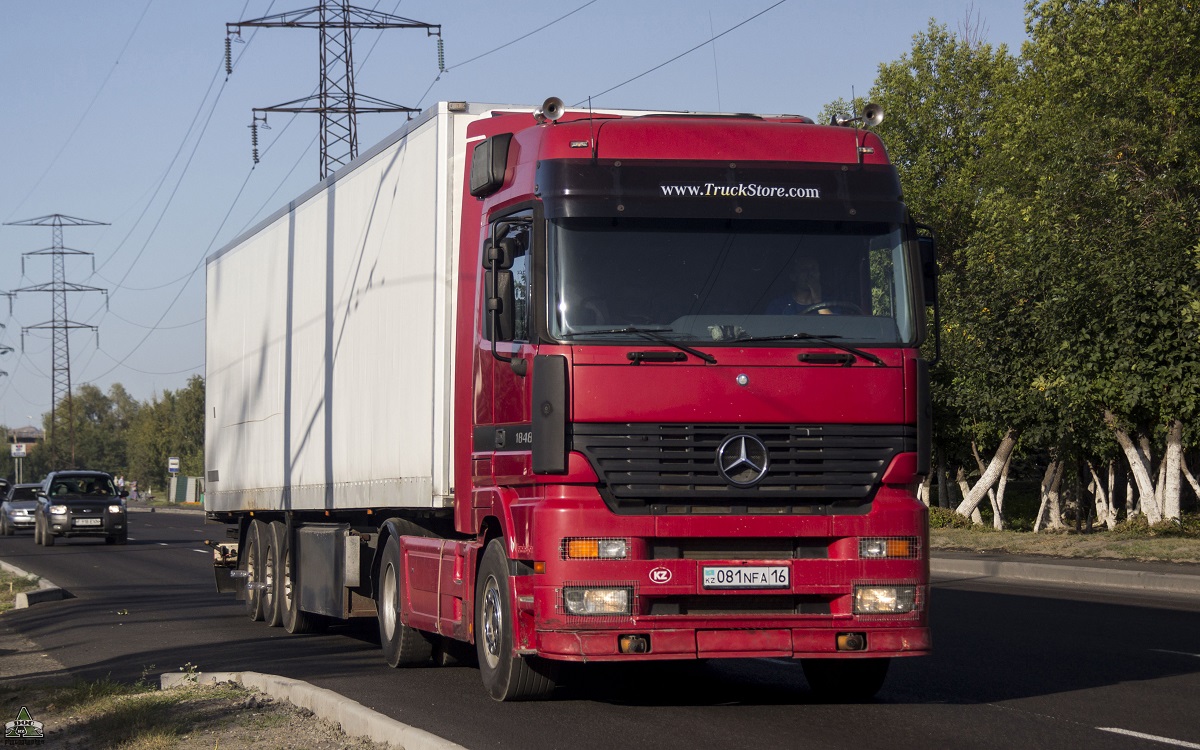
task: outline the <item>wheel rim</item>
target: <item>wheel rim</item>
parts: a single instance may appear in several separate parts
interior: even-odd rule
[[[386,566],[385,572],[381,582],[380,611],[380,617],[383,628],[383,634],[386,640],[390,641],[395,634],[397,623],[397,602],[396,598],[398,589],[396,569],[390,561]]]
[[[246,575],[247,589],[245,603],[252,619],[259,619],[257,615],[261,600],[260,591],[250,585],[259,582],[257,560],[258,555],[257,546],[254,540],[252,531],[246,552]]]
[[[263,599],[265,603],[270,603],[274,597],[274,578],[275,558],[273,546],[268,546],[264,561],[264,569],[263,582],[268,586],[263,591]]]
[[[293,593],[292,583],[293,579],[290,555],[286,555],[283,561],[283,569],[282,594],[282,603],[287,610],[291,610]]]
[[[500,659],[501,641],[501,635],[503,628],[503,615],[498,582],[494,576],[489,576],[485,584],[481,617],[486,659],[490,668],[498,665]]]

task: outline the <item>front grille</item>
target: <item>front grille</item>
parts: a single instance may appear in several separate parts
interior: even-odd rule
[[[600,479],[602,492],[614,511],[627,513],[762,514],[823,513],[834,507],[839,513],[864,512],[878,487],[882,473],[897,453],[916,450],[916,429],[897,425],[647,424],[573,424],[573,449],[586,455]],[[755,486],[741,487],[729,483],[718,471],[717,450],[728,437],[743,433],[757,437],[767,448],[770,466],[766,476]]]

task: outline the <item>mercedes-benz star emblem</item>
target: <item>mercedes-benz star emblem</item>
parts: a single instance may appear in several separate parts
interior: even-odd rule
[[[769,453],[763,442],[755,436],[747,434],[736,434],[726,439],[717,450],[717,461],[718,469],[722,477],[731,484],[740,487],[750,487],[760,482],[766,476],[769,466]]]

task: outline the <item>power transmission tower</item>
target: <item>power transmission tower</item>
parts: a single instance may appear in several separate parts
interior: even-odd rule
[[[226,71],[232,72],[230,34],[240,36],[244,27],[276,27],[317,29],[319,33],[321,76],[319,94],[268,107],[256,108],[251,126],[255,164],[258,160],[257,143],[258,113],[277,112],[320,113],[320,136],[321,180],[358,156],[356,115],[360,113],[399,112],[413,113],[420,111],[355,92],[352,47],[353,30],[361,29],[424,28],[429,36],[437,36],[441,61],[441,26],[353,6],[343,0],[322,0],[318,6],[234,23],[227,23],[226,54]],[[260,121],[267,121],[265,113]]]
[[[66,281],[65,256],[92,256],[92,253],[63,247],[63,226],[103,226],[107,223],[54,214],[33,219],[6,223],[12,226],[48,226],[52,228],[52,245],[48,248],[24,253],[22,257],[22,275],[27,256],[51,256],[53,268],[52,281],[47,284],[39,284],[16,289],[12,293],[35,292],[48,292],[52,294],[52,306],[53,316],[51,321],[24,327],[22,331],[22,351],[25,333],[32,330],[52,330],[52,391],[50,433],[53,460],[58,464],[60,447],[55,437],[59,421],[59,405],[65,404],[69,438],[71,467],[75,466],[75,439],[70,364],[69,330],[85,328],[97,333],[98,345],[98,327],[69,320],[67,308],[67,294],[73,292],[101,292],[107,301],[108,290],[101,288],[77,284]]]

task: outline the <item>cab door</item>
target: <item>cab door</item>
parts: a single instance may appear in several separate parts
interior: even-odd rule
[[[534,223],[531,209],[493,218],[484,252],[486,260],[490,252],[494,259],[485,275],[485,346],[491,350],[483,355],[490,359],[493,428],[477,432],[491,442],[493,479],[498,487],[509,487],[532,482],[530,455],[532,441],[531,406],[533,368],[536,351],[533,314],[535,289],[534,258]]]

